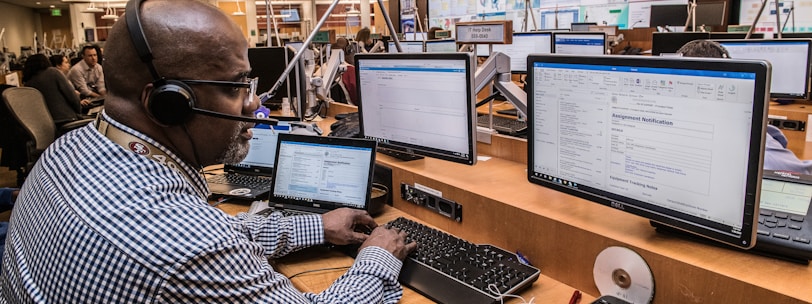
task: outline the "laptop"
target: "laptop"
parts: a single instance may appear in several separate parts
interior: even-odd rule
[[[282,212],[289,211],[296,213],[322,214],[342,207],[346,207],[368,211],[373,179],[377,142],[365,139],[289,134],[279,134],[275,157],[275,164],[268,207]]]
[[[280,121],[277,125],[272,127],[268,125],[259,124],[252,128],[253,137],[250,141],[249,152],[242,162],[234,164],[224,164],[223,173],[210,176],[206,179],[213,196],[220,196],[253,200],[263,197],[270,191],[271,177],[273,171],[278,135],[291,132],[290,121]]]

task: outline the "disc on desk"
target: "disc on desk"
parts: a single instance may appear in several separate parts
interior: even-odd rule
[[[633,304],[647,304],[653,299],[654,293],[654,283],[653,276],[647,264],[643,258],[635,252],[627,248],[623,247],[612,246],[605,249],[599,253],[596,259],[593,270],[593,275],[595,283],[602,295],[610,295],[621,299]]]

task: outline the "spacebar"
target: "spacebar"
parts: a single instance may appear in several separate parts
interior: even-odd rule
[[[399,280],[402,284],[411,288],[417,292],[439,303],[495,303],[497,299],[475,288],[450,277],[443,273],[416,261],[411,258],[405,259],[399,276]]]

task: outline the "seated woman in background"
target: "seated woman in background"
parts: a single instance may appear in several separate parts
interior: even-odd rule
[[[68,72],[70,71],[71,65],[69,60],[67,56],[57,54],[50,57],[49,59],[51,63],[51,65],[59,70],[65,75],[67,76]]]
[[[781,170],[794,172],[808,175],[812,174],[812,161],[808,160],[800,160],[791,150],[787,149],[787,139],[780,129],[772,125],[768,125],[766,131],[764,159],[763,169],[770,170]],[[680,56],[689,57],[731,58],[729,54],[725,48],[717,42],[706,40],[695,40],[685,44],[676,52],[682,55]]]
[[[36,88],[42,93],[49,111],[54,121],[58,127],[68,122],[78,120],[82,118],[82,106],[90,103],[89,100],[80,100],[73,87],[65,76],[59,69],[52,67],[49,59],[44,54],[36,54],[29,57],[25,63],[23,73],[23,82],[25,86]]]

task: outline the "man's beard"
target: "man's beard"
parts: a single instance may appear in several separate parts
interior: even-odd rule
[[[240,122],[237,127],[226,150],[216,159],[217,163],[234,164],[241,162],[247,155],[248,153],[249,144],[243,142],[240,136],[241,131],[250,123],[247,122]]]

